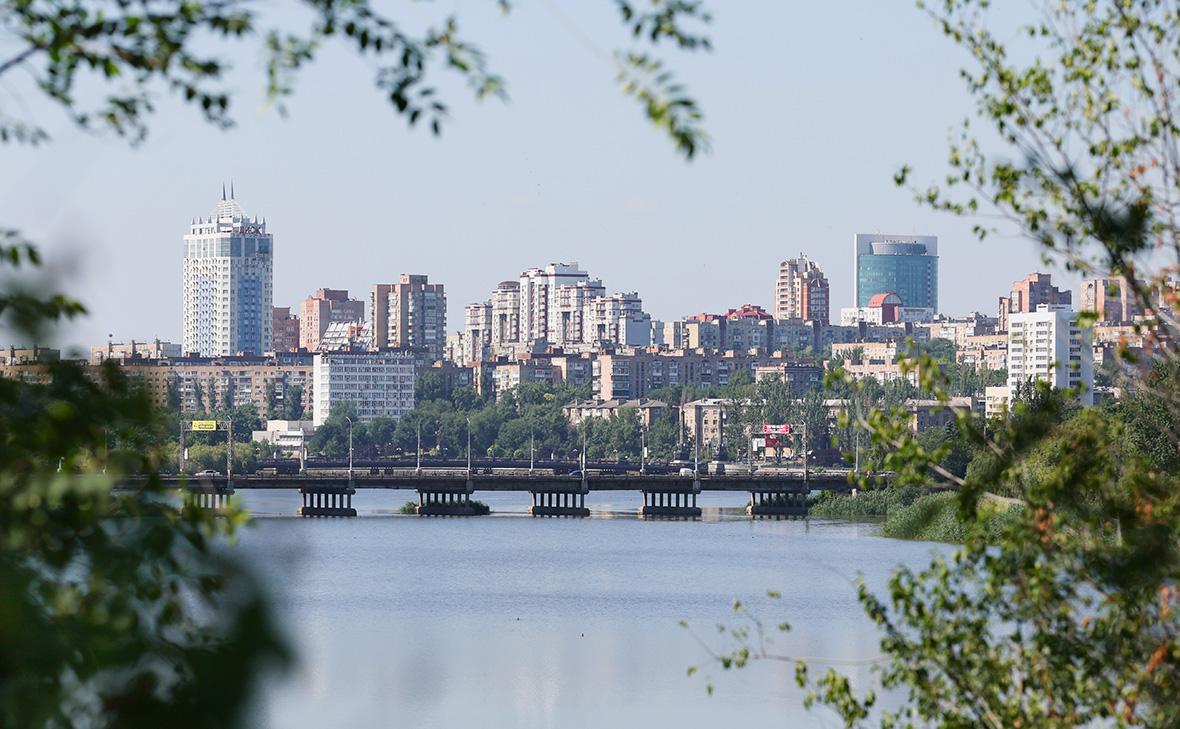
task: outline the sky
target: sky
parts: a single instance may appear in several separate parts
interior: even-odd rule
[[[262,65],[257,43],[228,49],[236,127],[219,131],[168,93],[160,93],[149,139],[135,148],[110,135],[77,131],[58,110],[39,102],[24,73],[0,76],[0,107],[34,115],[51,133],[52,143],[35,148],[0,146],[0,226],[17,228],[41,244],[60,285],[87,305],[90,315],[60,334],[60,345],[90,347],[108,339],[180,341],[182,241],[192,218],[210,213],[230,180],[246,213],[265,217],[275,238],[274,305],[292,307],[319,287],[344,288],[363,300],[374,283],[395,281],[400,273],[421,273],[447,286],[449,331],[462,328],[464,304],[486,299],[496,283],[552,261],[576,261],[612,291],[638,291],[653,318],[665,320],[752,303],[770,308],[779,261],[803,253],[819,262],[830,281],[834,320],[852,298],[852,238],[858,232],[938,235],[940,250],[940,308],[944,313],[993,312],[1013,280],[1047,269],[1076,291],[1078,280],[1043,264],[1033,243],[1017,238],[976,241],[971,221],[931,211],[894,186],[891,177],[905,163],[922,184],[944,176],[948,131],[973,109],[957,72],[965,58],[909,0],[845,0],[829,2],[713,2],[712,54],[686,54],[660,49],[703,108],[712,151],[687,163],[617,88],[608,53],[630,46],[610,1],[522,0],[503,18],[487,0],[396,5],[416,23],[455,12],[465,35],[483,47],[494,70],[506,78],[509,100],[476,102],[453,81],[441,84],[452,113],[440,139],[406,125],[374,89],[374,64],[333,45],[300,78],[286,118],[264,104]],[[269,21],[295,23],[285,6],[269,5]]]

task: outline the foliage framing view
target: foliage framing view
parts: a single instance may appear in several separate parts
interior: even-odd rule
[[[900,704],[887,712],[872,691],[858,692],[853,680],[833,668],[817,676],[804,661],[796,661],[796,681],[807,690],[807,703],[827,706],[848,726],[955,727],[1177,726],[1180,712],[1180,473],[1176,467],[1180,437],[1180,382],[1176,346],[1177,295],[1165,285],[1180,267],[1180,151],[1177,147],[1180,79],[1180,7],[1158,0],[1114,0],[1039,4],[1040,18],[1017,33],[993,28],[987,0],[949,0],[921,5],[947,37],[968,53],[971,64],[961,73],[977,103],[976,119],[966,121],[953,137],[945,183],[915,192],[919,200],[937,209],[991,222],[975,227],[982,242],[999,229],[1032,237],[1048,256],[1080,271],[1127,276],[1151,321],[1145,324],[1156,347],[1150,360],[1122,351],[1120,386],[1151,405],[1136,417],[1154,420],[1149,440],[1135,437],[1128,424],[1091,409],[1063,422],[1062,399],[1046,392],[1018,406],[998,432],[985,432],[964,416],[957,429],[970,444],[991,452],[985,466],[959,477],[939,467],[945,452],[929,451],[887,412],[862,415],[859,423],[892,451],[889,462],[908,483],[951,482],[958,487],[958,507],[967,532],[963,548],[920,571],[898,568],[883,598],[860,586],[859,601],[882,634],[878,678]],[[773,649],[773,632],[739,603],[737,625],[722,627],[727,643],[714,657],[725,670],[758,660],[796,660]],[[987,490],[1000,483],[1023,483],[1023,514],[989,535],[983,515]],[[919,361],[925,390],[943,386],[937,369]],[[1047,468],[1031,469],[1032,460],[1047,450],[1054,455]],[[977,123],[992,128],[983,142],[974,133]],[[897,184],[906,184],[910,169],[898,173]]]
[[[0,596],[0,726],[241,726],[261,667],[287,663],[289,651],[273,626],[268,604],[255,579],[218,545],[245,519],[238,509],[219,519],[194,508],[175,509],[156,476],[163,462],[160,417],[112,365],[94,382],[72,363],[50,364],[48,386],[0,379]],[[412,33],[366,0],[305,0],[298,4],[311,23],[303,34],[264,27],[254,4],[243,0],[99,0],[92,2],[0,0],[0,80],[19,70],[30,72],[38,89],[83,128],[113,132],[134,144],[143,140],[158,99],[169,92],[194,105],[207,122],[228,129],[232,124],[226,65],[218,54],[230,42],[257,44],[265,57],[267,97],[282,111],[299,71],[333,38],[377,63],[377,87],[410,125],[424,124],[439,135],[449,109],[427,80],[444,68],[459,74],[479,98],[504,95],[504,85],[476,46],[460,38],[455,17],[421,33]],[[635,48],[615,55],[619,84],[687,160],[707,146],[700,111],[661,60]],[[32,341],[44,342],[55,322],[84,314],[82,304],[37,285],[28,272],[41,264],[37,248],[16,231],[0,227],[0,266],[7,275],[0,287],[0,321]],[[709,39],[693,29],[711,20],[701,3],[691,0],[613,1],[628,35],[638,47],[668,44],[684,51],[709,50]],[[36,145],[49,141],[43,126],[0,107],[0,142]],[[111,491],[121,475],[148,474],[142,489]]]

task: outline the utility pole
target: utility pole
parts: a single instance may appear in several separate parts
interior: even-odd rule
[[[466,419],[467,425],[467,477],[469,481],[471,477],[472,467],[471,436],[471,426],[469,415]]]
[[[348,476],[350,485],[353,481],[353,422],[350,416],[345,416],[346,421],[348,422],[349,432],[348,444],[349,444]]]
[[[802,424],[803,450],[803,477],[804,483],[808,483],[808,450],[807,427],[806,420]]]
[[[421,474],[421,424],[420,420],[417,424],[416,432],[417,436],[416,461],[416,476]]]
[[[233,421],[231,419],[227,421],[227,429],[228,433],[227,438],[227,486],[232,487],[232,469],[233,447]]]
[[[530,433],[530,463],[529,472],[531,475],[534,471],[535,459],[535,437],[533,433]]]

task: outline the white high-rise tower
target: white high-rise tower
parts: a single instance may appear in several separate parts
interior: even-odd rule
[[[266,222],[247,216],[231,192],[227,199],[223,185],[222,198],[211,216],[195,220],[184,240],[183,295],[183,352],[208,356],[223,356],[241,353],[262,354],[271,348],[271,323],[273,256],[273,235],[266,232]]]

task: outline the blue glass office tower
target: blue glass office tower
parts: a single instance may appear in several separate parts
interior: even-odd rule
[[[928,308],[938,313],[938,260],[936,236],[907,236],[876,234],[856,234],[854,238],[855,273],[854,280],[854,300],[857,307],[866,307],[873,296],[880,293],[893,293],[899,296],[905,308]]]

